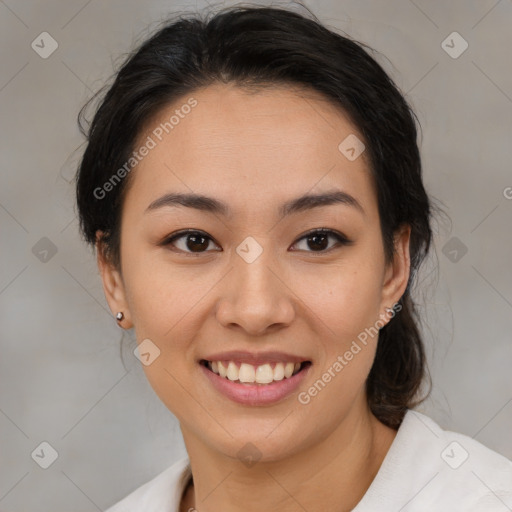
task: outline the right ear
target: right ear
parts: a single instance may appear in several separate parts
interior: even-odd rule
[[[133,327],[132,317],[129,309],[124,285],[120,270],[115,267],[108,257],[103,240],[103,232],[99,230],[96,233],[96,242],[97,262],[102,280],[104,293],[109,306],[114,316],[119,312],[123,312],[123,319],[119,324],[126,329]]]

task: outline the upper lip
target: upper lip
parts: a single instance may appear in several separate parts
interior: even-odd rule
[[[301,363],[305,361],[309,361],[309,359],[304,357],[278,351],[269,351],[256,353],[245,351],[228,351],[226,352],[220,352],[203,357],[202,360],[211,361],[238,361],[256,365],[259,365],[270,362],[285,362]]]

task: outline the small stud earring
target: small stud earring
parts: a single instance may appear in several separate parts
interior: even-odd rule
[[[119,321],[123,320],[124,316],[125,315],[121,312],[119,312],[116,314],[116,318],[118,322]]]

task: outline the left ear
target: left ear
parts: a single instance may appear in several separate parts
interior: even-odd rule
[[[402,296],[406,289],[410,274],[410,255],[409,246],[411,229],[410,225],[404,225],[395,233],[394,240],[394,253],[393,260],[386,266],[382,288],[381,303],[381,318],[389,319],[389,314],[386,314],[386,308],[392,308]]]

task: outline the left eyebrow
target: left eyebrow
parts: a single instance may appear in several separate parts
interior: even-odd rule
[[[317,194],[307,194],[287,202],[282,205],[279,210],[280,216],[282,218],[288,215],[310,209],[337,204],[343,204],[354,208],[364,215],[366,214],[362,206],[355,197],[341,190],[334,190],[328,192]]]
[[[361,204],[351,195],[340,190],[334,190],[317,194],[306,194],[286,202],[280,206],[278,211],[280,218],[315,208],[337,204],[343,204],[354,208],[364,215],[366,214]],[[152,202],[146,209],[145,213],[167,206],[182,206],[225,216],[230,215],[230,209],[227,204],[215,198],[193,193],[168,193]]]

